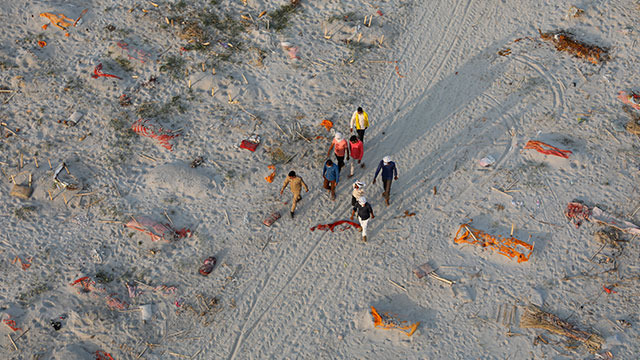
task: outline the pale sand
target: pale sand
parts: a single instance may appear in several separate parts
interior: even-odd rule
[[[264,1],[183,2],[126,0],[77,2],[5,1],[1,10],[5,24],[0,33],[1,86],[18,92],[0,93],[3,123],[19,134],[1,140],[3,178],[0,226],[0,311],[24,330],[15,332],[1,324],[3,359],[91,359],[99,349],[118,359],[231,359],[300,358],[469,359],[596,358],[581,348],[567,349],[561,337],[518,327],[520,307],[511,328],[495,321],[499,310],[530,302],[606,339],[604,349],[619,359],[634,359],[640,352],[637,307],[638,239],[629,237],[617,258],[618,272],[563,281],[564,276],[599,273],[613,267],[603,258],[616,252],[607,246],[590,261],[600,247],[591,234],[602,226],[587,223],[576,229],[561,212],[575,198],[603,208],[633,223],[640,224],[638,137],[622,130],[628,118],[616,96],[619,90],[637,89],[637,5],[622,1],[578,3],[585,13],[578,18],[566,17],[571,4],[559,1],[518,2],[502,1],[303,1],[283,31],[266,30],[268,15],[257,19],[262,10],[274,11],[280,4]],[[339,132],[348,133],[348,120],[357,106],[364,106],[373,124],[365,136],[365,170],[358,168],[354,179],[341,178],[337,202],[330,202],[321,187],[321,166],[332,135],[318,125],[324,118],[334,122]],[[179,52],[188,42],[178,37],[178,15],[193,19],[204,7],[256,22],[231,39],[216,34],[204,51]],[[498,236],[510,234],[536,245],[530,260],[521,264],[488,250],[452,243],[459,225],[473,218],[472,226]],[[366,245],[355,230],[309,232],[309,227],[349,218],[351,179],[368,182],[367,195],[376,213]],[[612,60],[597,66],[558,51],[538,39],[538,30],[572,29],[581,40],[611,48]],[[190,227],[195,236],[169,244],[152,243],[148,236],[103,220],[127,221],[140,214],[167,223],[166,212],[177,228]],[[154,103],[144,115],[156,124],[181,132],[171,151],[127,131],[146,102]],[[373,328],[369,306],[399,314],[400,319],[422,322],[413,336]],[[386,154],[396,160],[400,177],[392,186],[391,206],[385,208],[379,183],[370,185],[377,162]],[[290,191],[278,197],[285,174],[294,168],[312,189],[299,204],[295,220],[288,217]],[[85,189],[63,193],[54,188],[47,158],[54,168],[63,161]],[[75,17],[85,8],[90,9],[68,36],[54,25],[42,31],[44,11]],[[80,293],[69,284],[79,277],[100,274],[112,277],[102,292]],[[574,151],[568,160],[521,149],[530,138]],[[131,300],[123,283],[136,280],[154,286],[176,286],[176,293],[165,296],[140,285],[143,294]],[[24,172],[15,181],[25,184],[32,173],[34,191],[30,201],[10,197],[10,176]],[[411,268],[428,261],[442,277],[457,281],[452,287],[428,278],[416,279]],[[278,164],[275,182],[268,184],[269,147],[281,147],[290,164]],[[170,56],[186,60],[176,77],[159,70]],[[255,153],[236,148],[252,132],[264,139]],[[131,311],[110,311],[104,298],[110,294],[129,303]],[[204,258],[215,255],[219,263],[207,278],[196,273]],[[128,57],[116,42],[127,41],[131,54],[146,61],[130,60],[130,72],[114,60]],[[219,305],[203,317],[199,296],[219,298]],[[97,63],[124,80],[89,77]],[[298,47],[299,60],[291,60],[279,44],[284,40]],[[284,215],[271,228],[262,225],[262,220],[276,209]],[[152,303],[152,319],[143,323],[137,306]],[[75,110],[85,115],[74,128],[62,124]],[[480,168],[476,163],[487,154],[498,160],[491,168]],[[34,257],[31,267],[23,272],[14,257]],[[213,53],[229,53],[228,43],[241,48],[227,60]],[[60,331],[54,331],[48,322],[65,314]],[[188,164],[197,156],[204,156],[205,164],[193,170]],[[121,108],[118,97],[129,93],[133,105]],[[610,323],[623,318],[634,325],[627,330]],[[509,196],[494,190],[515,183]],[[155,86],[140,87],[151,76],[158,76]],[[602,287],[617,284],[616,294],[605,294]],[[533,345],[540,333],[551,343]],[[371,27],[363,27],[364,16],[373,16]],[[396,218],[407,210],[417,213],[415,217]],[[166,26],[165,17],[175,19],[174,27]],[[512,54],[500,57],[498,51],[509,48]],[[14,352],[8,333],[20,350]]]

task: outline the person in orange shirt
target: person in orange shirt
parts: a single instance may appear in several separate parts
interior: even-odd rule
[[[347,160],[349,160],[349,149],[348,142],[343,137],[340,132],[336,132],[327,155],[327,157],[330,157],[331,151],[333,148],[336,158],[339,171],[341,171],[342,167],[345,165],[344,160],[346,154]]]

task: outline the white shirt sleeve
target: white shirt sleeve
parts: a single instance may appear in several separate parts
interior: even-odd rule
[[[355,111],[352,116],[350,123],[350,128],[353,129],[354,127],[357,116],[357,111]]]

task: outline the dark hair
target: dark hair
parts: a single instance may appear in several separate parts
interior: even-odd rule
[[[328,166],[332,166],[333,164],[332,159],[331,161],[330,159],[326,161],[326,165]]]
[[[295,171],[290,171],[288,174],[288,176],[293,177],[297,176],[296,175]]]
[[[363,111],[362,107],[358,107],[357,110],[358,113],[362,113]]]
[[[356,142],[358,139],[359,138],[355,135],[353,135],[350,137],[350,141],[352,142]]]

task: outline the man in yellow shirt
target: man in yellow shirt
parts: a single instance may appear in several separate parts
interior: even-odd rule
[[[369,126],[368,114],[363,111],[362,107],[358,107],[357,110],[353,114],[350,123],[350,130],[352,133],[355,126],[358,137],[360,141],[364,142],[364,137],[365,131]]]
[[[293,195],[292,200],[292,205],[290,213],[292,219],[294,217],[294,213],[296,208],[297,202],[302,199],[301,194],[302,187],[304,187],[306,192],[310,191],[302,178],[296,175],[295,171],[290,171],[287,177],[284,182],[283,186],[280,192],[281,196],[286,186],[290,184],[291,191]]]

